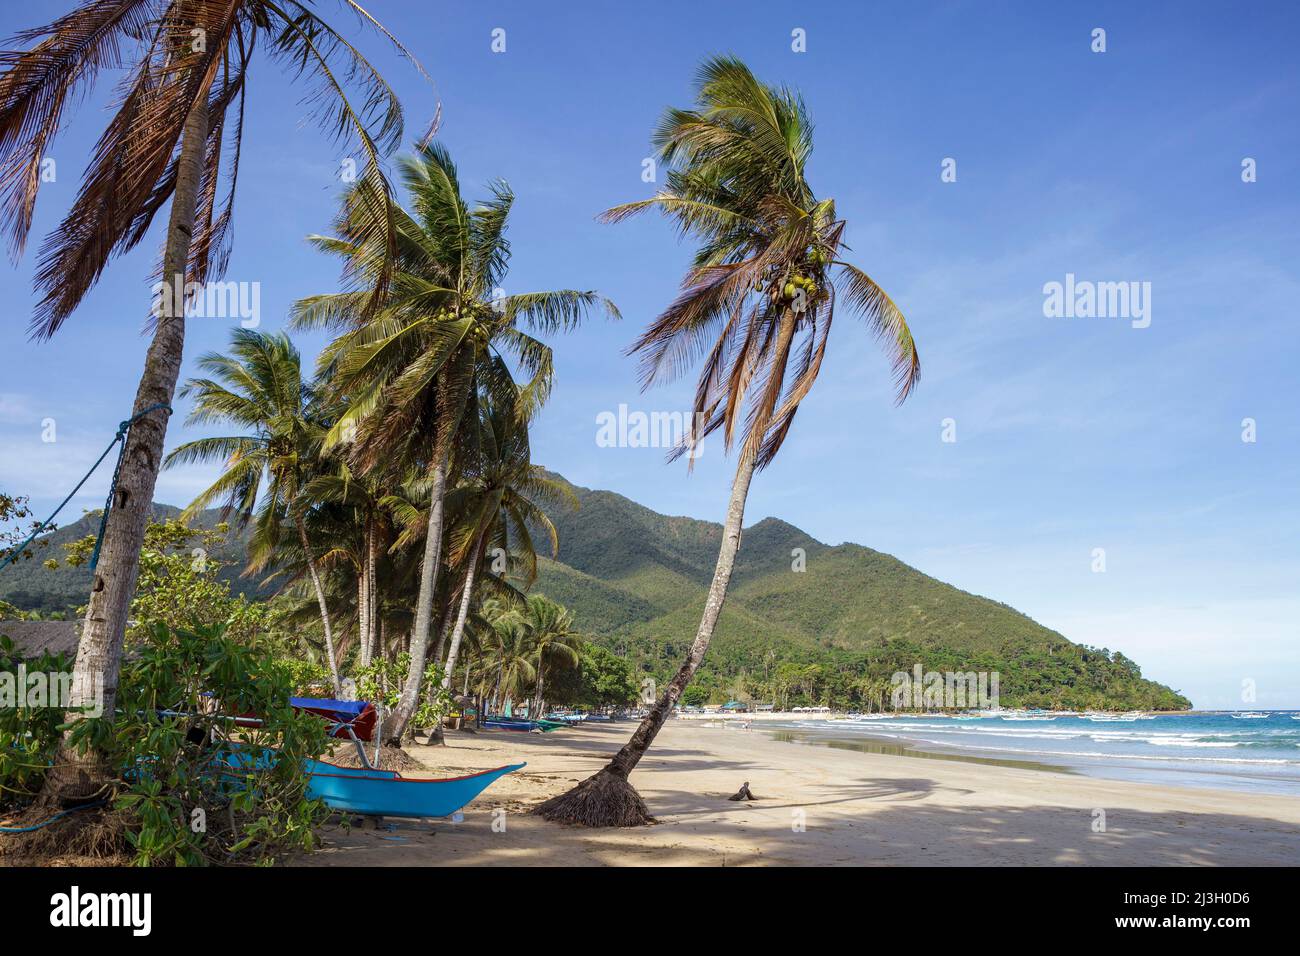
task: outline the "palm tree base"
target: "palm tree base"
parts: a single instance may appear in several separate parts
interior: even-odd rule
[[[68,816],[33,831],[6,836],[0,847],[0,866],[47,866],[55,864],[98,865],[128,865],[134,850],[126,837],[127,830],[126,817],[107,808],[98,808]],[[39,802],[9,821],[12,826],[34,826],[49,820],[52,809]]]
[[[530,812],[552,822],[593,827],[630,827],[648,825],[657,822],[650,815],[643,799],[626,779],[605,768],[565,793],[550,799]]]
[[[115,779],[103,758],[93,751],[84,754],[66,747],[60,747],[56,758],[46,774],[37,803],[40,807],[53,808],[65,808],[81,804],[102,796],[111,789]]]

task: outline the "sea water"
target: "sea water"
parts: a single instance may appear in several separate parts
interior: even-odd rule
[[[1292,719],[1298,712],[1271,711],[1266,718],[1239,718],[1227,713],[1164,714],[1130,721],[1096,721],[1080,716],[1059,716],[1047,721],[1000,716],[959,719],[931,716],[900,716],[881,719],[782,722],[785,728],[797,728],[799,739],[810,743],[875,739],[949,755],[1026,760],[1102,777],[1175,785],[1198,786],[1300,796],[1300,719]]]

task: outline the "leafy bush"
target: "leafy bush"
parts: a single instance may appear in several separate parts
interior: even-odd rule
[[[267,862],[290,849],[311,849],[315,828],[327,813],[322,803],[307,798],[304,760],[324,753],[327,741],[325,721],[290,707],[293,684],[289,670],[263,650],[241,643],[221,624],[184,629],[157,623],[142,633],[136,655],[123,665],[116,716],[76,719],[68,732],[68,745],[83,753],[91,748],[120,773],[112,783],[110,812],[120,816],[136,866]],[[0,783],[6,795],[31,796],[58,749],[58,710],[52,707],[47,714],[23,724],[6,716],[0,726],[0,751],[20,754],[0,762]],[[251,726],[234,718],[256,714],[261,725]]]
[[[49,763],[49,757],[57,746],[63,715],[58,707],[28,707],[24,688],[19,685],[19,665],[25,662],[17,655],[10,637],[0,635],[0,806],[19,806],[34,797],[42,785]],[[52,655],[47,652],[37,659],[26,661],[25,674],[61,674],[70,672],[70,663],[63,654]]]
[[[277,657],[277,662],[287,673],[294,696],[309,697],[328,697],[332,691],[330,674],[326,666],[315,660],[297,657]]]
[[[381,718],[398,705],[410,664],[410,655],[402,652],[396,660],[376,659],[364,668],[356,668],[353,675],[357,683],[359,699],[371,702],[381,712]],[[442,722],[454,707],[451,694],[440,686],[442,672],[436,662],[430,662],[425,671],[420,693],[419,704],[411,722],[410,727],[433,727]]]
[[[223,522],[210,529],[192,528],[177,518],[150,521],[146,528],[136,588],[129,615],[136,624],[127,631],[127,645],[131,646],[158,622],[173,628],[224,625],[232,635],[248,643],[276,638],[276,616],[270,605],[232,594],[229,583],[221,579],[220,572],[228,564],[216,557],[226,550],[229,526]],[[63,545],[65,566],[78,568],[88,563],[97,538],[93,533]],[[45,562],[47,567],[58,568],[59,562],[52,559]]]

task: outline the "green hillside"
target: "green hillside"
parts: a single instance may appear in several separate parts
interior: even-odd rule
[[[859,706],[875,705],[893,673],[920,663],[925,670],[998,671],[1003,705],[1117,708],[1187,708],[1191,703],[1168,688],[1142,678],[1138,666],[1120,654],[1082,647],[1004,604],[961,591],[880,552],[854,544],[827,546],[787,523],[769,517],[746,530],[726,606],[697,684],[715,701],[743,692],[760,699]],[[572,608],[581,625],[616,652],[633,659],[640,671],[659,680],[669,678],[695,634],[722,532],[720,524],[664,516],[616,494],[573,487],[582,507],[555,517],[562,545],[558,561],[543,561],[537,588]],[[803,551],[803,571],[793,570],[795,548]]]
[[[1163,709],[1187,708],[1190,702],[1168,688],[1143,678],[1137,665],[1120,654],[1080,646],[1004,604],[961,591],[880,552],[854,544],[827,546],[787,523],[769,517],[745,530],[737,568],[712,646],[691,693],[693,700],[723,700],[737,695],[789,705],[823,703],[846,707],[878,707],[888,695],[890,676],[920,663],[925,671],[997,671],[1003,705]],[[659,514],[617,494],[572,486],[581,508],[553,515],[562,544],[558,560],[543,559],[536,589],[572,609],[580,627],[617,653],[632,660],[640,674],[661,681],[671,676],[695,635],[722,532],[719,524]],[[46,555],[62,555],[57,545],[94,531],[94,519],[86,518],[53,534],[45,554],[0,573],[0,597],[24,609],[63,610],[84,603],[90,573],[84,568],[43,569],[38,562]],[[239,563],[225,571],[236,591],[257,595],[253,582],[236,577]],[[804,571],[792,570],[795,549],[802,549]],[[234,539],[228,558],[238,562],[241,543]],[[176,508],[156,506],[160,515],[175,514]]]

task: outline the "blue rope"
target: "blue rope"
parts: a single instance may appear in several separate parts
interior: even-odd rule
[[[142,417],[156,410],[165,408],[170,414],[171,408],[168,403],[155,403],[120,424],[113,443],[121,441],[121,446],[103,511],[96,541],[89,564],[90,571],[94,571],[97,565],[109,515],[112,505],[126,447],[126,437],[132,425]]]
[[[96,567],[121,467],[126,445],[125,439],[130,428],[136,421],[156,410],[165,409],[170,413],[171,407],[166,403],[155,403],[121,423],[113,440],[86,474],[46,520],[42,522],[23,543],[13,549],[0,565],[0,571],[18,558],[32,541],[52,524],[53,520],[76,494],[117,444],[122,443],[99,528],[89,567],[93,571]]]
[[[13,834],[31,832],[41,829],[68,815],[87,809],[104,805],[108,801],[100,800],[94,802],[59,812],[44,821],[34,825],[23,827],[10,827],[0,826],[0,834]]]

